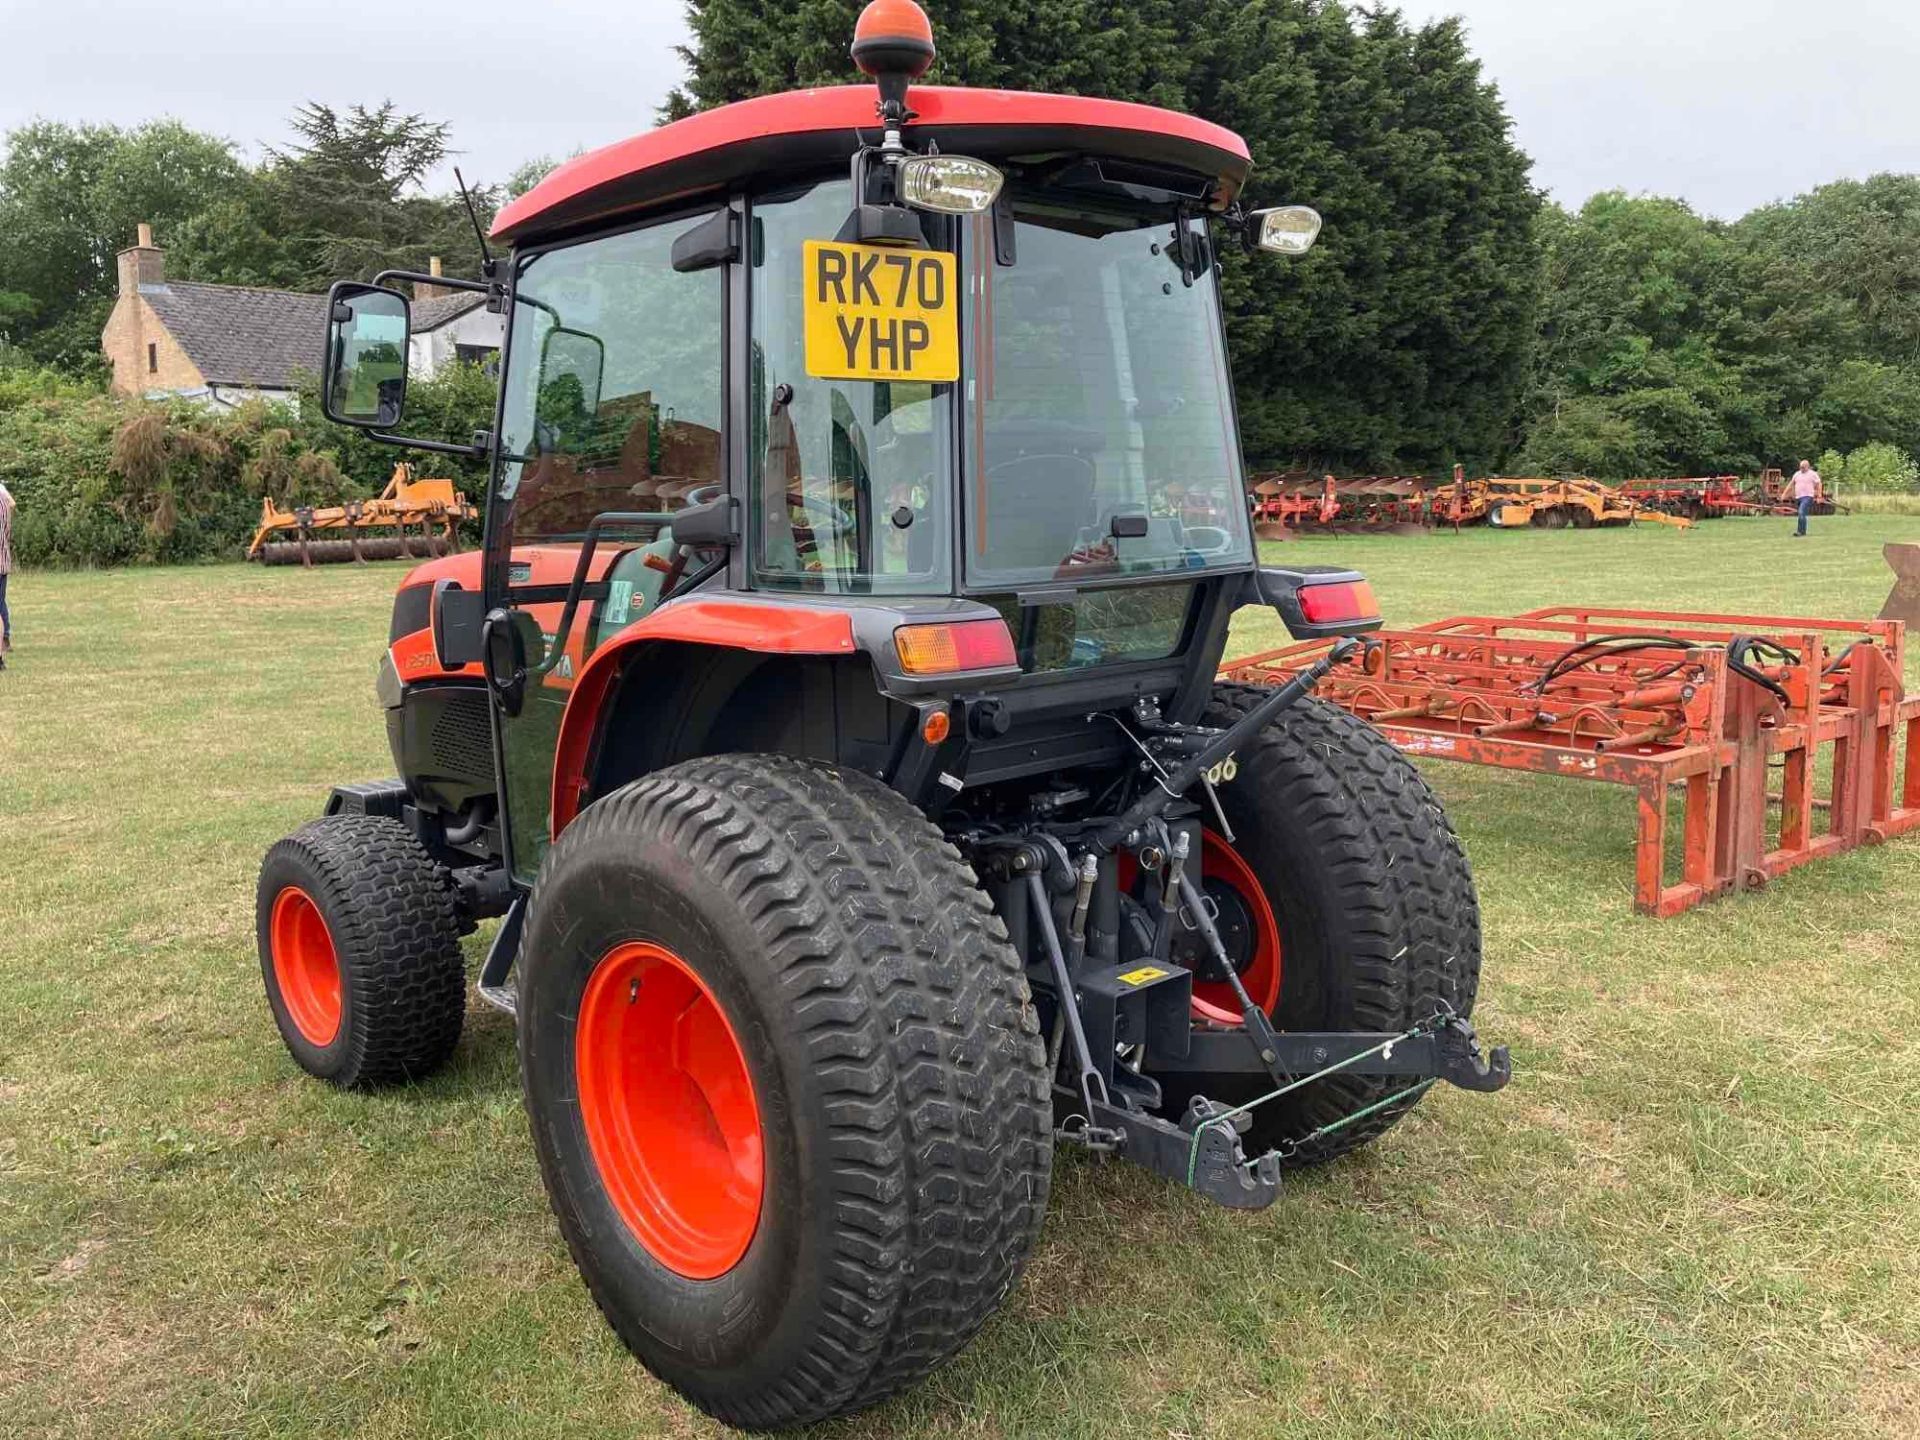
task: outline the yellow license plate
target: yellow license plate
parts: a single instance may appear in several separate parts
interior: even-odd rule
[[[804,309],[806,373],[817,378],[886,381],[954,382],[960,377],[956,257],[944,252],[812,241],[804,244],[805,282]]]

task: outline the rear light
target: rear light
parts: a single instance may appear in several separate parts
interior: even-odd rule
[[[1370,583],[1362,579],[1304,586],[1297,592],[1303,618],[1311,625],[1334,625],[1363,620],[1378,620],[1380,613]]]
[[[927,675],[1015,667],[1017,659],[1010,631],[1004,621],[997,618],[973,621],[949,622],[903,626],[895,629],[894,638],[902,669],[908,674]]]

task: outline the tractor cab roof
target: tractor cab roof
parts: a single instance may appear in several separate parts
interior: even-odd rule
[[[571,160],[499,212],[491,234],[500,241],[522,243],[637,208],[720,188],[756,176],[799,175],[827,164],[844,164],[858,144],[876,142],[882,130],[871,84],[774,94],[705,111]],[[913,120],[906,133],[918,148],[934,142],[941,151],[1005,160],[1087,153],[1190,175],[1209,182],[1211,204],[1224,205],[1237,195],[1252,165],[1246,143],[1231,130],[1183,113],[1128,102],[1044,93],[917,85],[912,92]]]

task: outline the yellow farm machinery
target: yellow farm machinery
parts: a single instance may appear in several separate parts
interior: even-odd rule
[[[1691,528],[1694,521],[1685,515],[1673,514],[1642,504],[1613,487],[1591,479],[1493,478],[1468,480],[1457,466],[1453,482],[1432,492],[1433,520],[1454,526],[1482,523],[1498,528],[1590,528],[1625,525],[1644,520],[1683,529]]]
[[[282,509],[269,497],[263,499],[261,522],[249,546],[248,557],[270,565],[307,565],[442,556],[459,552],[458,528],[461,522],[477,520],[479,512],[448,478],[414,480],[409,465],[398,464],[386,488],[376,497],[327,507],[297,506]]]

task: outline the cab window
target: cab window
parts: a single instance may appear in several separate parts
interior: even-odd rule
[[[508,541],[515,545],[578,542],[595,516],[608,511],[672,511],[701,487],[722,483],[722,295],[719,269],[681,274],[670,264],[671,243],[702,216],[687,217],[531,256],[518,274],[502,441],[507,454],[499,497],[511,505]]]
[[[832,241],[847,217],[849,189],[844,177],[795,193],[761,199],[752,211],[749,477],[756,586],[831,593],[945,593],[952,573],[950,474],[952,449],[951,384],[813,378],[807,373],[803,268],[806,241]]]

